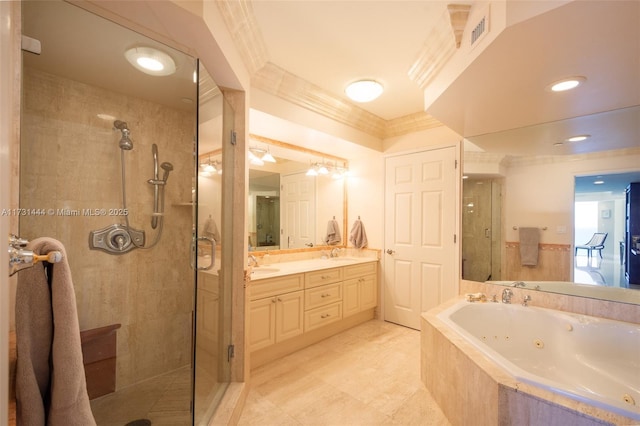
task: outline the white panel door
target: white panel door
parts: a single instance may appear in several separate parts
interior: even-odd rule
[[[316,183],[314,176],[306,176],[305,172],[296,174],[286,175],[281,176],[281,209],[283,216],[281,222],[281,248],[303,248],[311,244],[315,244],[315,237]]]
[[[415,329],[420,329],[420,314],[457,294],[457,279],[456,275],[458,258],[456,230],[456,182],[457,176],[456,147],[444,148],[387,158],[385,166],[385,202],[384,319]]]

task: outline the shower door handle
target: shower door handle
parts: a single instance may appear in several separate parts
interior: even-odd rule
[[[200,237],[194,238],[191,244],[191,267],[196,270],[200,271],[205,270],[211,270],[215,263],[215,240],[211,238],[202,236],[204,237]],[[203,266],[197,265],[196,259],[198,254],[198,242],[203,242],[208,244],[210,248],[209,254],[210,256],[210,262],[207,266]]]

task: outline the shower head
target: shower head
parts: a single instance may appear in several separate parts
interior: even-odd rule
[[[133,143],[130,138],[129,136],[130,132],[128,129],[123,129],[122,132],[122,136],[119,142],[119,147],[124,150],[131,150],[133,147]]]
[[[124,150],[131,150],[133,147],[133,143],[129,137],[130,131],[128,128],[127,123],[117,119],[114,123],[114,129],[121,130],[122,136],[119,142],[119,147]]]
[[[174,168],[172,164],[168,162],[163,162],[160,167],[164,170],[164,172],[162,180],[166,182],[169,174]]]

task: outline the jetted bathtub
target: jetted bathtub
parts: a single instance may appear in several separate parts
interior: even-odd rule
[[[535,307],[516,304],[485,303],[461,301],[439,313],[437,318],[463,337],[484,354],[520,381],[534,385],[636,420],[640,421],[640,325]]]

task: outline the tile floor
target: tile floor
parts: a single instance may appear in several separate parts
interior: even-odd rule
[[[281,359],[252,370],[251,375],[251,386],[245,407],[239,422],[239,426],[252,425],[327,425],[331,426],[382,425],[450,425],[420,380],[420,332],[378,320],[372,320]]]
[[[629,287],[626,283],[624,268],[618,256],[612,257],[606,255],[601,259],[596,252],[591,258],[587,256],[584,250],[579,250],[579,254],[574,257],[574,282],[578,283],[627,288]]]
[[[91,401],[91,408],[98,426],[123,426],[132,421],[142,419],[149,419],[153,425],[162,425],[171,426],[191,424],[190,402],[191,398],[191,371],[189,367],[185,367],[167,374],[153,378]]]

